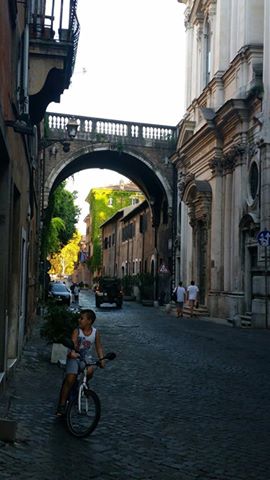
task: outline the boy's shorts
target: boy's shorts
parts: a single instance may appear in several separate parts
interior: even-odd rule
[[[184,302],[176,302],[176,306],[180,308],[183,308]]]
[[[66,365],[65,373],[68,374],[76,374],[76,376],[79,372],[80,366],[81,365],[81,369],[81,370],[84,368],[85,364],[86,363],[82,362],[82,366],[81,364],[81,360],[79,359],[75,359],[67,358]],[[89,355],[84,359],[88,362],[94,361],[93,357],[90,355]]]
[[[66,368],[65,373],[68,374],[78,374],[79,370],[79,367],[80,363],[79,359],[72,359],[68,358],[66,364]]]

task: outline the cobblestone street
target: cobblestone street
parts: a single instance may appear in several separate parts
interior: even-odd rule
[[[50,347],[39,336],[40,323],[36,328],[33,336],[26,346],[15,375],[1,401],[2,415],[9,398],[11,402],[9,417],[18,420],[17,442],[13,444],[0,443],[0,480],[56,480],[72,478],[106,480],[270,480],[269,432],[270,420],[269,331],[240,329],[192,318],[179,319],[156,308],[142,306],[134,302],[125,302],[122,310],[105,306],[97,312],[96,327],[100,330],[105,351],[115,351],[118,357],[103,370],[97,370],[92,385],[101,399],[102,411],[100,423],[92,435],[85,439],[75,439],[65,428],[62,421],[55,418],[55,408],[63,373],[57,366],[50,363]],[[79,299],[82,306],[94,307],[94,296],[82,291]]]

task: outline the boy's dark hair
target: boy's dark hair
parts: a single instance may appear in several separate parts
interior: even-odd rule
[[[83,309],[80,311],[80,315],[85,315],[89,318],[88,319],[92,320],[92,323],[94,323],[96,319],[96,315],[94,311],[90,309]]]

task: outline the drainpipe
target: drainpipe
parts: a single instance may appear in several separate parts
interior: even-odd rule
[[[26,4],[26,16],[24,34],[24,39],[23,62],[23,93],[24,97],[23,112],[26,115],[30,114],[29,113],[29,97],[28,93],[29,75],[29,31],[30,17],[31,9],[30,0],[28,0]]]

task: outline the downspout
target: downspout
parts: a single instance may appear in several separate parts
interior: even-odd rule
[[[30,17],[31,19],[30,13],[31,9],[30,0],[27,0],[26,7],[25,18],[24,39],[23,62],[23,95],[24,99],[23,108],[23,113],[28,116],[29,112],[29,97],[28,93],[29,77],[29,31]]]

